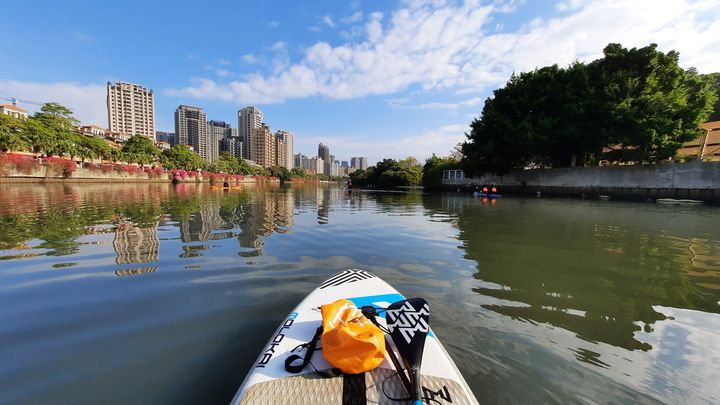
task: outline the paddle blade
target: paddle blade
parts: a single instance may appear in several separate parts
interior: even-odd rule
[[[421,298],[413,298],[393,303],[387,308],[386,315],[387,325],[393,340],[403,358],[412,366],[417,366],[418,370],[421,364],[424,345],[429,328],[429,307],[427,302]]]

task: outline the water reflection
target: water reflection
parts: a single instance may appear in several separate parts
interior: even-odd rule
[[[203,395],[218,395],[217,402],[226,403],[240,381],[228,380],[228,375],[241,377],[276,324],[299,299],[327,275],[344,267],[362,267],[377,273],[407,293],[427,296],[433,303],[434,327],[479,396],[491,402],[572,402],[581,398],[612,402],[718,402],[720,395],[713,379],[720,374],[720,352],[716,340],[720,333],[720,220],[714,207],[662,207],[646,204],[604,203],[566,200],[507,199],[487,200],[459,195],[374,192],[347,193],[328,187],[284,187],[255,185],[238,190],[214,191],[202,185],[105,185],[0,185],[0,323],[17,332],[7,334],[10,360],[0,370],[0,391],[12,386],[12,378],[24,382],[31,394],[13,393],[19,398],[38,399],[25,369],[37,374],[49,368],[43,363],[27,366],[27,357],[40,345],[51,358],[57,347],[43,343],[49,334],[68,347],[57,352],[65,356],[82,356],[87,346],[115,340],[99,338],[116,333],[131,347],[143,347],[149,357],[168,352],[166,336],[196,335],[195,353],[208,363],[202,374],[218,374]],[[165,374],[170,367],[143,372],[136,367],[137,357],[123,355],[117,373],[136,372],[145,379]],[[113,344],[98,355],[87,355],[85,361],[93,365],[118,350]],[[229,359],[221,349],[208,355],[209,348],[230,346],[242,357]],[[235,365],[221,372],[208,357],[222,358]],[[189,359],[187,368],[178,367],[178,374],[191,375],[197,368],[197,359]],[[236,346],[250,330],[257,347]],[[134,311],[117,312],[118,303],[137,306]],[[68,380],[78,384],[91,378],[86,376]],[[49,388],[41,398],[54,398]],[[82,370],[93,375],[95,365]],[[102,393],[114,391],[109,382]],[[190,326],[203,321],[208,328]],[[56,358],[56,368],[67,360]],[[269,306],[275,311],[262,318]]]

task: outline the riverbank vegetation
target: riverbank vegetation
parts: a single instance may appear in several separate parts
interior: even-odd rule
[[[717,102],[718,75],[700,75],[693,69],[684,70],[678,65],[679,52],[661,53],[654,44],[641,48],[626,49],[619,44],[609,44],[603,51],[604,57],[589,63],[576,62],[565,68],[555,65],[513,75],[505,86],[497,90],[486,101],[480,117],[470,124],[471,131],[462,147],[465,175],[493,172],[501,173],[531,167],[565,167],[579,165],[597,164],[606,158],[617,162],[654,163],[672,158],[682,143],[700,137],[699,123],[719,114]]]

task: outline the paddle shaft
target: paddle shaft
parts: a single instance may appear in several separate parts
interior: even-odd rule
[[[421,392],[420,373],[418,365],[413,365],[410,370],[412,376],[413,388],[413,392],[411,393],[413,405],[421,405],[422,403],[421,396]]]

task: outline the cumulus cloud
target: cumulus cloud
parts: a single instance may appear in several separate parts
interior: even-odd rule
[[[83,123],[95,124],[103,127],[107,125],[107,109],[105,101],[107,93],[105,84],[87,84],[71,82],[43,83],[34,83],[8,80],[10,81],[0,81],[0,95],[42,103],[57,102],[73,110],[74,116]],[[32,112],[36,111],[41,107],[30,104],[24,104],[21,101],[20,106]]]
[[[652,0],[622,1],[590,1],[566,0],[556,6],[565,11],[560,17],[545,20],[536,18],[514,32],[496,32],[493,13],[512,11],[521,1],[503,1],[482,5],[476,0],[469,0],[460,5],[440,0],[403,2],[400,8],[385,16],[372,12],[363,26],[364,33],[360,40],[334,45],[320,41],[306,48],[299,60],[275,64],[270,72],[245,76],[243,80],[221,83],[205,78],[197,79],[188,87],[170,90],[174,94],[191,96],[203,99],[229,99],[237,103],[266,103],[281,102],[287,99],[319,96],[334,99],[345,99],[381,94],[392,94],[412,87],[422,90],[450,90],[456,93],[483,91],[503,83],[513,71],[525,71],[555,63],[566,65],[575,60],[591,60],[599,57],[604,46],[611,42],[618,42],[628,47],[643,46],[655,41],[664,52],[673,49],[681,51],[681,63],[686,67],[695,66],[702,72],[720,71],[720,22],[716,0],[668,0],[660,7]],[[330,15],[322,20],[327,26],[336,26]]]
[[[363,17],[363,12],[359,10],[358,10],[351,15],[340,19],[340,22],[346,24],[353,24],[361,21]]]
[[[330,15],[326,15],[321,17],[321,21],[328,26],[332,28],[334,28],[336,25],[331,16]]]
[[[390,107],[398,109],[416,109],[420,110],[427,109],[434,109],[436,110],[441,109],[448,110],[457,109],[463,107],[472,107],[480,105],[484,100],[483,98],[479,97],[469,99],[456,102],[433,102],[411,105],[408,98],[398,98],[386,100],[386,104]]]

